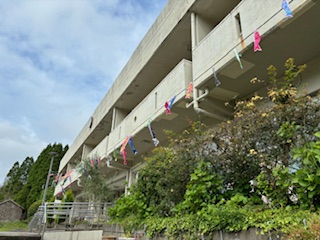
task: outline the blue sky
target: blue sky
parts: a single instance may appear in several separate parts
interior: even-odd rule
[[[16,161],[22,162],[28,156],[37,158],[41,151],[50,143],[59,143],[71,145],[76,136],[85,124],[133,52],[168,0],[27,0],[2,0],[0,4],[0,153],[0,185],[9,170]]]

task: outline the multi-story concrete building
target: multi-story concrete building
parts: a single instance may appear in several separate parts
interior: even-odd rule
[[[315,0],[288,0],[287,3],[294,17],[288,17],[287,13],[282,7],[283,0],[170,0],[139,45],[105,96],[81,131],[60,163],[59,173],[63,175],[73,169],[82,159],[99,156],[106,165],[107,181],[111,187],[120,193],[125,191],[125,180],[129,185],[134,182],[146,156],[150,156],[154,145],[147,125],[150,121],[161,146],[166,144],[166,138],[162,130],[169,129],[179,132],[189,126],[187,121],[200,119],[208,125],[213,126],[232,115],[229,108],[224,107],[224,103],[231,100],[245,98],[257,91],[265,91],[261,86],[250,84],[250,80],[256,76],[262,79],[267,79],[267,67],[272,64],[278,67],[279,73],[283,72],[283,62],[292,56],[297,64],[307,64],[308,68],[296,82],[301,86],[307,83],[305,88],[308,93],[316,92],[320,87],[320,2]],[[124,165],[121,157],[116,161],[112,156],[114,151],[120,147],[127,136],[131,136],[138,153],[134,155],[128,148],[127,165]],[[72,171],[70,181],[58,184],[55,190],[56,195],[69,184],[75,193],[80,190],[77,182],[78,172]],[[254,40],[255,30],[260,34],[262,51],[254,52]],[[176,96],[170,114],[165,114],[165,102]],[[193,83],[193,91],[190,99],[184,98],[190,83]],[[240,57],[242,69],[237,59],[238,55]],[[217,79],[222,83],[217,84]]]

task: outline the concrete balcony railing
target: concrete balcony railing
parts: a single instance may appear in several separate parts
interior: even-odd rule
[[[190,82],[192,81],[192,66],[190,61],[186,60],[182,60],[161,82],[157,87],[153,89],[145,99],[141,101],[139,105],[134,108],[126,117],[109,135],[108,145],[107,150],[108,155],[121,145],[124,138],[129,135],[135,135],[144,128],[151,117],[154,119],[158,117],[165,112],[164,103],[169,100],[174,96],[176,96],[175,102],[177,102],[181,99],[185,97],[186,91]]]
[[[106,157],[106,153],[108,140],[108,136],[106,136],[87,156],[84,156],[90,159],[96,159],[94,158],[99,157],[102,159]],[[64,184],[63,185],[64,180],[61,180],[57,185],[55,188],[55,191],[54,195],[58,195],[57,194],[62,191],[62,186],[64,189],[66,188],[70,185],[75,184],[75,182],[79,180],[80,174],[74,168],[70,175],[70,177],[66,180]]]
[[[74,147],[70,147],[63,157],[60,162],[59,168],[59,172],[61,172],[67,165],[70,160],[74,156],[78,149]],[[82,144],[82,140],[85,136],[90,130],[89,128],[85,128],[85,130],[81,131],[79,135],[76,138],[73,144],[73,146],[81,146]]]
[[[62,180],[59,182],[57,184],[55,188],[54,195],[55,196],[60,193],[61,193],[63,189],[67,189],[67,187],[73,184],[79,179],[80,175],[74,168],[70,175],[66,181]]]
[[[281,1],[267,0],[262,1],[250,0],[242,0],[236,8],[215,27],[193,50],[193,75],[195,87],[197,87],[212,75],[212,67],[214,67],[216,71],[230,62],[235,57],[234,50],[235,49],[240,52],[252,44],[254,39],[253,35],[255,30],[258,30],[261,36],[265,34],[287,20],[285,11],[281,7]],[[290,3],[290,8],[293,13],[294,11],[294,16],[306,5],[312,1],[310,0],[291,0]],[[241,35],[239,31],[239,22],[236,20],[237,16],[241,18]]]
[[[89,153],[87,157],[90,159],[92,159],[96,157],[100,157],[102,159],[106,157],[107,156],[107,152],[106,149],[107,151],[108,140],[108,136],[106,136],[93,150]]]

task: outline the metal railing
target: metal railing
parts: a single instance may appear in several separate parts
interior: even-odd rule
[[[112,206],[112,203],[99,203],[83,202],[59,203],[47,202],[44,206],[40,206],[37,211],[34,215],[29,224],[29,231],[37,232],[41,232],[41,230],[49,228],[57,228],[61,229],[82,227],[87,229],[88,228],[96,227],[105,223],[109,222],[108,208]]]
[[[36,232],[40,233],[42,229],[43,221],[43,215],[44,217],[43,210],[43,206],[39,206],[38,210],[37,211],[33,216],[30,222],[29,223],[28,227],[30,232]]]

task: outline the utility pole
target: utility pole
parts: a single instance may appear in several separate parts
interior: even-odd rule
[[[58,155],[58,153],[54,152],[50,152],[49,154],[51,155],[51,159],[50,166],[48,172],[46,183],[43,197],[42,201],[42,205],[43,207],[45,202],[47,191],[47,190],[49,182],[52,169],[53,161],[54,161],[54,157]]]
[[[46,209],[45,202],[47,191],[48,186],[52,169],[53,161],[54,161],[54,157],[58,155],[58,153],[56,152],[49,152],[50,156],[51,154],[51,159],[50,166],[48,172],[45,188],[43,197],[42,201],[43,215],[43,227],[41,236],[41,240],[45,239],[44,238],[44,234],[46,225]]]

